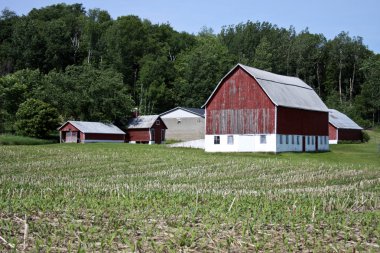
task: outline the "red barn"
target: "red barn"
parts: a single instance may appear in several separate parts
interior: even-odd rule
[[[238,64],[222,79],[204,105],[206,112],[206,122],[205,151],[212,152],[276,152],[294,151],[298,152],[307,151],[325,151],[329,149],[328,136],[328,109],[312,88],[297,77],[282,76],[254,68]]]
[[[78,143],[101,142],[125,142],[125,133],[113,124],[109,124],[98,122],[74,121],[68,121],[58,128],[60,132],[60,143]]]
[[[165,124],[159,115],[147,115],[145,116],[139,116],[131,119],[128,123],[127,137],[126,138],[129,143],[143,143],[156,144],[160,144],[165,142],[165,132],[167,128]]]
[[[362,133],[363,128],[362,128],[346,115],[334,109],[329,109],[329,144],[336,144],[340,141],[355,141],[362,142],[363,138]]]

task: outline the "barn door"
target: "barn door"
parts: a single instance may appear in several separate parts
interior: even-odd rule
[[[306,140],[305,142],[306,137],[304,136],[302,136],[302,151],[305,152],[306,150],[305,145],[306,147],[305,143],[306,145]]]
[[[316,139],[315,144],[315,150],[317,153],[318,149],[318,136],[315,136]]]

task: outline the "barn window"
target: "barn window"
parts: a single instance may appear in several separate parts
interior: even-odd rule
[[[234,139],[233,135],[229,135],[227,138],[227,144],[229,145],[233,145],[234,143]]]
[[[301,144],[300,143],[300,138],[299,137],[301,136],[297,136],[297,145]]]
[[[291,144],[294,144],[294,135],[292,135],[291,138]]]
[[[214,144],[220,144],[220,136],[214,136]]]
[[[286,134],[286,144],[289,144],[288,134],[287,136]]]
[[[312,145],[314,145],[314,136],[312,136],[311,139]]]
[[[158,120],[156,120],[156,125],[160,125],[160,121]]]
[[[280,143],[281,144],[283,144],[282,135],[279,135]]]
[[[260,143],[262,144],[266,144],[266,135],[261,135],[260,138]]]

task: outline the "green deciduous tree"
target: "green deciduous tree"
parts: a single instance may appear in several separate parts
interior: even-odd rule
[[[362,110],[364,118],[366,118],[365,114],[369,114],[367,117],[372,119],[372,126],[380,123],[380,55],[378,54],[372,57],[364,62],[363,66],[361,69],[364,73],[366,77],[366,81],[364,83],[362,88],[362,92],[358,98],[358,102]]]
[[[184,52],[179,55],[175,64],[177,75],[174,88],[176,97],[176,101],[178,105],[194,107],[198,107],[202,106],[218,83],[219,81],[228,71],[234,64],[226,47],[222,45],[218,38],[212,35],[205,35],[198,38],[197,44],[190,50]]]
[[[273,61],[272,59],[273,57],[271,47],[269,42],[266,37],[263,37],[260,42],[258,46],[256,47],[255,54],[253,62],[253,66],[260,69],[268,71],[272,71],[272,65]]]
[[[48,136],[50,132],[54,130],[58,127],[60,122],[58,113],[57,109],[46,103],[42,101],[35,99],[29,99],[21,104],[16,114],[16,125],[17,133],[21,135],[35,137],[43,138]]]

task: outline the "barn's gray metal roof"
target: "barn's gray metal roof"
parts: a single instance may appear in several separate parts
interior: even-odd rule
[[[146,115],[144,116],[139,116],[135,118],[130,119],[128,123],[128,129],[136,129],[151,128],[156,121],[159,117],[159,115]]]
[[[204,118],[205,110],[205,109],[200,108],[196,108],[180,107],[176,107],[172,109],[162,113],[159,115],[161,116],[165,115],[179,109],[181,109],[185,111],[189,112],[202,117]]]
[[[328,111],[328,109],[321,99],[311,87],[297,77],[293,77],[280,75],[258,69],[240,64],[237,64],[220,82],[217,86],[214,91],[205,104],[207,104],[225,78],[234,70],[239,66],[243,69],[255,79],[275,105],[287,107],[304,109],[318,111]]]
[[[329,109],[329,123],[330,123],[334,126],[339,129],[356,129],[361,130],[364,128],[362,128],[358,125],[351,119],[346,115],[338,111],[333,109]]]
[[[73,126],[79,130],[84,133],[89,133],[110,134],[126,134],[123,131],[114,125],[110,123],[93,122],[83,121],[69,121],[65,123],[58,129],[60,129],[63,127],[68,123],[72,124]]]
[[[205,109],[197,108],[189,108],[183,107],[183,109],[198,115],[202,117],[204,117],[205,113]]]

